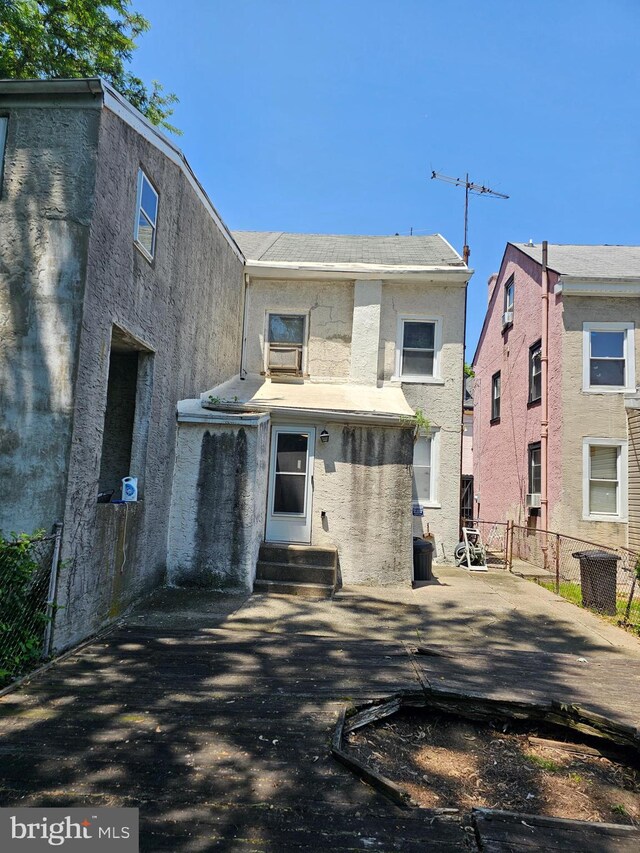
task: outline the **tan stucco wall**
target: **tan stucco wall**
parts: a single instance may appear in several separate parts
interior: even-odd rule
[[[261,373],[264,368],[264,342],[267,312],[307,314],[309,318],[307,371],[313,379],[338,378],[346,381],[349,375],[351,360],[351,341],[354,295],[353,282],[309,281],[285,281],[252,279],[247,292],[247,316],[245,369],[250,373]]]
[[[564,299],[563,312],[564,332],[562,346],[562,389],[563,423],[561,461],[562,471],[562,495],[550,516],[550,528],[598,543],[625,546],[627,539],[627,524],[623,522],[589,521],[583,520],[583,438],[588,437],[627,439],[627,420],[623,393],[583,393],[583,323],[591,321],[605,322],[632,321],[636,324],[635,347],[636,366],[640,363],[640,342],[637,331],[640,320],[640,303],[637,299],[585,297],[570,296]]]

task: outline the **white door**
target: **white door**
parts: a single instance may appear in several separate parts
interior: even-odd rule
[[[285,427],[273,426],[272,432],[267,514],[265,540],[271,542],[309,544],[311,540],[311,528],[315,429],[290,426]]]

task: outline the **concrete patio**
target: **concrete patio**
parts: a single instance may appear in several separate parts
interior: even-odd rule
[[[451,850],[476,850],[475,841],[458,821],[426,819],[421,811],[401,811],[334,762],[329,753],[330,738],[340,709],[345,705],[437,683],[495,696],[562,697],[636,725],[640,696],[640,643],[633,637],[527,581],[499,572],[473,575],[459,569],[436,567],[437,581],[418,589],[350,588],[329,602],[279,597],[233,598],[193,591],[162,590],[109,633],[0,700],[0,798],[2,805],[126,805],[140,807],[142,850],[150,851]],[[453,653],[447,658],[417,658],[409,652],[414,645],[438,646]]]

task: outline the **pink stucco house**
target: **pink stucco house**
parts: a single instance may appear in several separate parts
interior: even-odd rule
[[[605,544],[640,547],[640,403],[635,380],[640,341],[634,332],[640,320],[640,247],[549,245],[545,266],[542,244],[507,243],[499,272],[488,280],[488,308],[474,360],[474,496],[476,517],[492,521],[513,520],[517,523],[555,531]]]

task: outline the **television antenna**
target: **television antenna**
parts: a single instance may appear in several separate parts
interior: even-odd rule
[[[474,183],[469,180],[469,175],[467,172],[464,179],[451,177],[432,171],[431,175],[431,179],[436,179],[457,186],[465,186],[464,227],[464,235],[463,258],[465,264],[468,264],[470,253],[470,249],[468,245],[468,220],[469,194],[483,195],[503,199],[509,199],[508,195],[493,190],[486,186]]]

